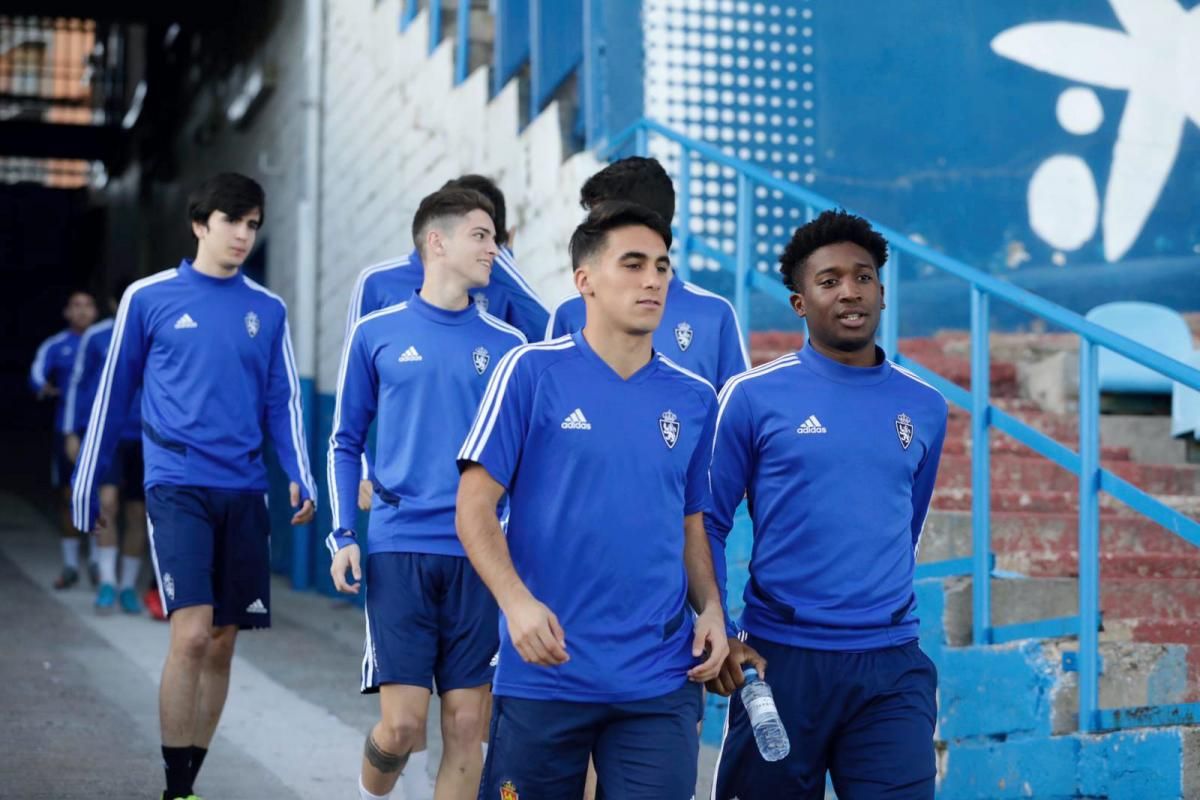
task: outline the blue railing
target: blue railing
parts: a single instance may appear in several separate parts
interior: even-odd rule
[[[1200,390],[1200,371],[1092,323],[1082,317],[1033,294],[916,243],[886,226],[874,225],[890,244],[889,268],[882,271],[889,312],[882,317],[881,344],[896,362],[920,375],[956,405],[971,412],[973,557],[921,566],[921,571],[931,577],[969,573],[973,578],[973,641],[979,645],[1027,638],[1079,635],[1079,730],[1090,731],[1200,720],[1200,704],[1140,709],[1098,709],[1099,550],[1099,491],[1106,493],[1194,545],[1200,546],[1200,524],[1100,466],[1097,352],[1102,346],[1192,388]],[[1079,615],[1008,626],[991,625],[990,577],[995,563],[990,544],[990,432],[994,427],[1079,477]],[[678,261],[685,275],[691,255],[706,256],[734,274],[734,305],[743,331],[749,331],[750,295],[755,290],[787,303],[789,295],[777,276],[759,271],[753,264],[753,203],[757,187],[777,192],[804,206],[808,217],[837,205],[820,195],[779,178],[760,167],[727,155],[717,147],[692,139],[651,120],[640,119],[604,145],[601,152],[609,156],[632,149],[648,156],[650,137],[660,137],[678,147]],[[1079,336],[1079,449],[1077,453],[990,403],[989,307],[994,298]],[[903,258],[926,264],[965,281],[970,286],[970,391],[962,388],[898,352],[900,295],[899,264]],[[689,188],[696,158],[733,169],[737,177],[736,231],[733,256],[691,231]]]

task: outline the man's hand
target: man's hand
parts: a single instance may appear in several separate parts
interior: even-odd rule
[[[37,392],[37,399],[40,400],[56,397],[60,395],[60,391],[52,382],[45,382]]]
[[[289,488],[291,508],[300,508],[294,515],[291,520],[291,525],[302,525],[311,522],[315,513],[315,507],[312,499],[305,499],[302,506],[300,500],[300,487],[296,482],[290,482]]]
[[[64,439],[64,449],[69,460],[73,463],[77,462],[81,444],[79,436],[73,433],[68,433]]]
[[[760,677],[765,677],[767,664],[766,660],[750,646],[735,638],[728,640],[729,652],[716,677],[706,683],[706,688],[713,693],[727,697],[731,695],[743,686],[745,682],[742,670],[743,665],[748,664],[756,669]]]
[[[366,512],[370,511],[372,506],[373,492],[373,483],[369,480],[361,480],[359,484],[357,503],[359,510]]]
[[[708,656],[702,663],[692,668],[688,673],[689,680],[699,683],[706,683],[716,678],[720,672],[729,652],[729,644],[725,631],[723,614],[719,605],[715,604],[698,616],[695,621],[692,653],[695,658],[702,658],[707,650]]]
[[[525,662],[545,666],[561,665],[569,660],[565,645],[565,634],[557,618],[549,608],[529,594],[527,597],[504,610],[511,641]]]
[[[335,587],[339,592],[349,594],[358,594],[360,587],[361,576],[360,557],[360,547],[356,544],[348,544],[338,550],[333,559],[330,571]],[[346,580],[346,572],[349,567],[355,582],[351,583]]]

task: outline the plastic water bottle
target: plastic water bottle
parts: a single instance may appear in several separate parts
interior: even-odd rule
[[[740,692],[740,696],[748,715],[760,754],[768,763],[785,759],[790,751],[790,743],[775,704],[771,688],[760,678],[756,669],[748,667],[743,670],[745,683]]]

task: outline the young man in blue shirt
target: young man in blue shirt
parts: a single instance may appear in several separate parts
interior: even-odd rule
[[[749,368],[749,362],[733,307],[726,299],[673,275],[669,284],[663,319],[654,336],[654,348],[675,362],[705,378],[719,391],[731,377]],[[581,204],[586,210],[605,201],[630,201],[653,210],[669,223],[673,218],[675,207],[675,193],[670,177],[657,160],[635,156],[615,161],[587,180],[581,190]],[[552,313],[546,331],[547,339],[582,329],[585,321],[585,305],[582,297],[576,296],[561,302]]]
[[[82,334],[96,319],[96,304],[92,295],[84,291],[74,291],[70,295],[62,313],[69,327],[45,339],[38,348],[31,366],[29,384],[39,400],[54,399],[55,405],[51,460],[51,486],[61,492],[62,499],[60,507],[63,568],[53,585],[57,589],[67,589],[79,581],[79,566],[80,538],[71,522],[69,481],[73,457],[68,452],[61,432],[65,407],[65,396]]]
[[[294,526],[312,520],[315,494],[308,459],[298,383],[284,301],[239,272],[263,219],[264,195],[260,185],[245,176],[225,172],[206,181],[188,199],[192,232],[198,243],[195,259],[134,283],[123,297],[74,476],[73,509],[75,526],[84,532],[116,523],[98,516],[98,483],[108,470],[136,392],[142,388],[141,409],[151,552],[172,631],[158,696],[168,799],[188,798],[221,714],[228,688],[229,674],[238,629],[270,627],[269,519],[266,506],[267,476],[263,451],[268,436],[289,479]]]
[[[118,554],[118,534],[116,524],[99,529],[93,548],[99,573],[95,608],[100,613],[110,613],[118,602],[123,612],[134,614],[142,612],[136,586],[146,545],[146,526],[143,459],[141,439],[140,390],[131,401],[132,408],[120,436],[118,447],[108,474],[100,480],[100,514],[109,520],[115,520],[119,508],[124,510],[124,535],[120,545],[121,564],[118,594],[117,562]],[[110,316],[88,328],[81,338],[66,395],[62,427],[66,450],[72,463],[76,461],[112,337],[114,319]],[[130,282],[122,280],[107,297],[108,313],[116,314],[117,298],[122,297]]]
[[[413,237],[425,268],[422,286],[401,303],[363,316],[354,326],[343,357],[328,461],[335,530],[326,541],[333,557],[331,573],[339,592],[358,593],[358,584],[346,581],[346,571],[361,578],[360,555],[355,519],[360,466],[370,425],[377,420],[378,442],[372,479],[375,484],[367,541],[366,641],[361,690],[380,694],[381,720],[367,736],[358,789],[363,800],[388,798],[413,749],[422,747],[432,685],[440,694],[443,750],[436,796],[469,800],[477,795],[482,759],[483,714],[498,640],[496,604],[466,558],[455,531],[454,514],[458,477],[453,457],[470,427],[488,379],[504,355],[526,341],[519,330],[489,315],[470,296],[487,284],[497,252],[491,202],[477,191],[453,188],[438,191],[423,200],[413,221]]]
[[[712,509],[706,518],[720,584],[725,585],[724,545],[737,505],[747,496],[755,539],[741,627],[746,643],[733,640],[728,662],[710,687],[727,694],[742,684],[740,665],[765,656],[776,703],[792,744],[789,757],[769,764],[758,753],[741,699],[732,697],[714,785],[715,799],[822,798],[828,769],[839,797],[933,798],[936,771],[934,757],[936,669],[919,647],[913,579],[917,548],[933,490],[946,427],[947,405],[940,393],[888,359],[873,341],[885,300],[878,273],[887,258],[887,243],[863,218],[831,210],[796,231],[780,260],[795,312],[808,322],[807,346],[733,379],[721,393],[711,472]]]
[[[701,515],[708,505],[707,469],[716,403],[711,384],[652,350],[652,336],[661,319],[670,276],[668,226],[656,213],[631,203],[597,205],[570,240],[575,282],[588,308],[583,331],[512,351],[498,366],[458,458],[462,476],[458,490],[457,529],[464,548],[503,611],[488,752],[479,795],[578,800],[583,793],[589,755],[594,757],[601,790],[606,798],[689,798],[695,787],[702,682],[716,675],[729,647]],[[506,534],[498,518],[497,504],[507,492],[511,509]]]

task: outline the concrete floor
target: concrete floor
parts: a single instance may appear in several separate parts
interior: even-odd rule
[[[13,494],[0,494],[0,648],[0,798],[7,800],[72,800],[157,798],[163,785],[157,711],[157,688],[169,627],[146,616],[96,616],[90,587],[56,592],[49,587],[59,568],[58,540],[47,517]],[[362,739],[377,717],[377,700],[358,694],[363,628],[362,611],[346,603],[314,594],[293,592],[278,578],[272,588],[272,630],[240,635],[228,704],[195,789],[209,800],[320,800],[355,797]],[[715,750],[703,748],[697,797],[707,797]],[[430,770],[435,772],[440,750],[435,702],[430,717]],[[405,797],[399,787],[392,798]]]

